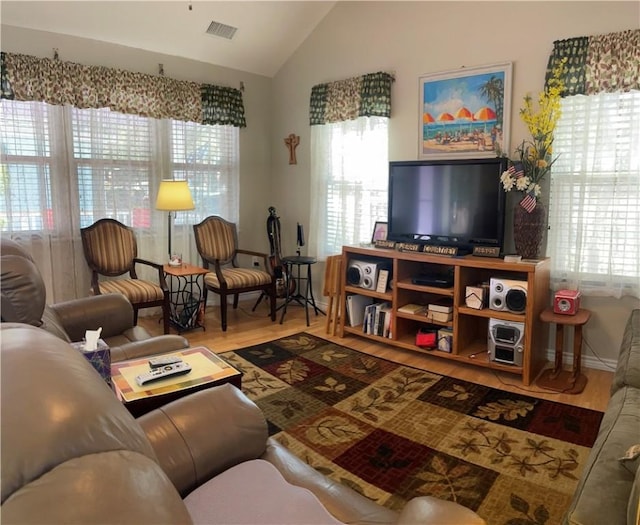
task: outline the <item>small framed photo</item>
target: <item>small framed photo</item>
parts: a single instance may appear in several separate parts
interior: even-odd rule
[[[375,245],[376,241],[387,241],[388,223],[386,222],[382,222],[376,221],[373,232],[371,243]]]

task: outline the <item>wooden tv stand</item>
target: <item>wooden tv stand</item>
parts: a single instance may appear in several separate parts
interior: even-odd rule
[[[520,376],[524,385],[531,385],[546,363],[546,352],[548,340],[548,326],[540,321],[540,314],[549,304],[549,258],[531,262],[507,263],[501,259],[472,256],[453,257],[366,247],[344,246],[343,251],[343,276],[341,280],[341,302],[345,304],[347,295],[354,294],[370,297],[377,302],[390,301],[392,313],[389,338],[363,333],[362,326],[351,326],[345,314],[340,325],[340,336],[347,334],[357,335],[390,345],[472,365],[512,373]],[[492,276],[527,282],[526,307],[524,313],[469,308],[465,303],[466,287],[489,281]],[[524,323],[522,366],[503,363],[489,359],[487,339],[490,319]],[[392,268],[390,279],[392,285],[383,293],[348,284],[347,275],[350,261],[363,259],[384,263]],[[426,304],[444,296],[453,297],[453,320],[446,323],[429,322],[425,316],[398,312],[399,308],[409,303]],[[415,345],[418,329],[428,327],[449,327],[454,334],[450,353],[437,350],[426,350]],[[453,286],[448,288],[435,287],[413,284],[412,279],[420,275],[437,273],[449,269],[453,275]]]

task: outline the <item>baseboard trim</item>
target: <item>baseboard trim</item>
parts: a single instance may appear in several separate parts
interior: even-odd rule
[[[612,372],[616,370],[618,360],[598,358],[592,355],[588,355],[582,354],[582,367],[587,368]],[[570,367],[573,365],[573,353],[563,352],[563,365]],[[555,361],[555,350],[547,348],[547,360],[552,363]]]

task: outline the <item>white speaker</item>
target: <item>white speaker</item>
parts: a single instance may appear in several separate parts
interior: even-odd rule
[[[379,270],[383,268],[387,268],[387,266],[380,262],[363,260],[352,259],[349,262],[347,270],[347,283],[352,286],[356,286],[362,288],[370,290],[374,290],[376,289]]]
[[[498,311],[506,311],[514,313],[522,313],[526,310],[527,296],[527,281],[514,280],[498,278],[490,278],[489,303],[489,308]]]

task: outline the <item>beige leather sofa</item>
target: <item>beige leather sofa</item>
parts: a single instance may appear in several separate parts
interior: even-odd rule
[[[17,242],[4,238],[0,242],[0,280],[1,302],[0,314],[3,322],[19,322],[39,327],[68,342],[78,342],[83,340],[86,330],[95,330],[102,327],[102,337],[111,349],[111,361],[118,361],[178,350],[189,347],[186,338],[176,335],[152,337],[144,328],[134,325],[134,314],[132,304],[121,294],[111,294],[92,296],[50,305],[46,305],[46,289],[41,275],[28,251]]]
[[[259,408],[234,387],[227,385],[194,393],[135,420],[82,355],[65,342],[43,330],[22,324],[0,324],[1,394],[1,433],[2,503],[0,509],[3,525],[22,523],[37,524],[203,524],[300,525],[344,523],[355,524],[420,524],[456,525],[485,523],[474,513],[454,503],[427,497],[413,499],[400,514],[382,507],[359,494],[324,477],[267,436],[266,422]]]

